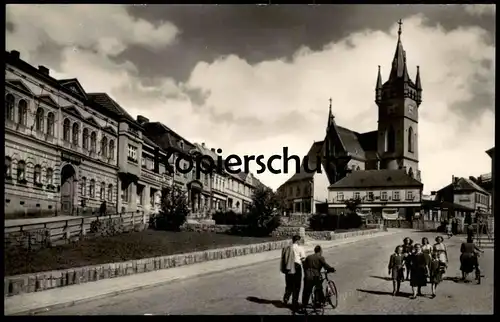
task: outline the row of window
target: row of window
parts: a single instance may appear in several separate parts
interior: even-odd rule
[[[63,141],[70,142],[76,146],[80,146],[80,127],[78,123],[74,122],[72,126],[70,121],[67,117],[63,122]],[[93,130],[89,135],[89,129],[84,127],[82,138],[82,145],[83,149],[92,151],[93,152],[97,152],[97,133]],[[104,134],[100,142],[100,149],[99,154],[105,158],[114,159],[115,151],[115,142],[111,139],[108,144],[108,139]]]
[[[400,200],[400,192],[395,190],[392,194],[392,200]],[[406,200],[413,200],[414,196],[413,191],[406,191]],[[388,192],[384,191],[380,193],[380,200],[388,200]],[[371,201],[375,199],[374,197],[374,193],[372,192],[368,192],[366,196],[366,199]],[[337,200],[339,201],[343,201],[344,199],[344,193],[342,192],[338,192],[337,195]],[[353,194],[354,199],[358,199],[359,200],[361,199],[360,194],[360,192],[354,192],[354,196]]]
[[[489,205],[489,197],[485,195],[476,193],[475,196],[475,202],[478,203],[485,205]]]
[[[96,183],[94,179],[91,179],[88,185],[87,186],[87,181],[86,177],[82,177],[81,182],[81,196],[84,197],[96,198]],[[106,185],[105,181],[100,183],[99,198],[101,200],[106,200]],[[107,188],[107,200],[109,201],[113,201],[113,185],[109,184]]]
[[[36,112],[35,117],[35,130],[41,132],[45,133],[51,136],[55,136],[55,117],[54,113],[50,112],[47,115],[45,125],[45,111],[43,108],[39,107]],[[63,141],[74,143],[73,144],[79,147],[80,135],[79,125],[76,121],[72,126],[70,121],[67,117],[63,122]],[[96,152],[97,148],[97,135],[95,131],[89,134],[89,129],[85,128],[83,131],[83,136],[82,145],[84,149]],[[115,147],[114,140],[108,140],[106,136],[103,136],[101,143],[101,149],[100,154],[107,158],[114,159]],[[5,103],[5,113],[6,119],[15,123],[15,96],[7,93]],[[27,126],[28,103],[22,98],[18,103],[18,123],[24,126]]]
[[[304,191],[304,193],[305,195],[309,195],[311,191],[311,188],[309,186],[305,186]],[[295,194],[297,197],[301,195],[301,191],[300,187],[296,187],[296,194]],[[289,195],[292,196],[293,194],[293,189],[291,186],[289,189]]]
[[[16,122],[15,117],[15,97],[11,94],[7,94],[5,98],[5,117],[6,121]],[[18,103],[17,123],[22,125],[27,126],[27,122],[28,104],[26,100],[22,99]],[[54,117],[53,113],[51,117]]]
[[[16,180],[21,183],[27,183],[26,174],[26,165],[25,161],[21,160],[17,162],[16,176]],[[38,185],[43,185],[42,178],[42,167],[39,165],[35,165],[34,170],[33,180],[33,184]],[[5,157],[5,178],[10,179],[12,178],[12,159],[9,157]],[[45,184],[49,185],[53,185],[53,179],[54,173],[52,168],[47,168],[45,178]]]

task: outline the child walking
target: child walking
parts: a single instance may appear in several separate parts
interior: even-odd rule
[[[392,278],[393,286],[393,296],[396,296],[400,291],[401,282],[404,280],[404,270],[405,258],[403,252],[403,246],[397,246],[394,252],[390,257],[388,268],[389,274]]]
[[[413,240],[412,240],[408,237],[407,237],[403,239],[403,244],[402,246],[403,250],[403,254],[405,258],[406,274],[406,279],[410,281],[410,273],[411,271],[409,266],[410,264],[410,258],[413,253]]]
[[[446,264],[443,262],[439,260],[439,255],[435,251],[432,255],[432,260],[430,264],[430,275],[431,291],[432,293],[431,298],[435,298],[436,296],[436,290],[438,285],[442,281],[443,277],[443,273],[444,273],[446,268]]]

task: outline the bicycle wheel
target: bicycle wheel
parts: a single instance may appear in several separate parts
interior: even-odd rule
[[[336,286],[334,282],[330,280],[327,285],[325,290],[326,302],[331,305],[334,310],[338,305],[338,292]]]
[[[318,291],[316,287],[313,288],[312,297],[312,313],[313,313],[317,315],[324,315],[325,305],[323,301],[322,303],[322,299],[318,298]]]

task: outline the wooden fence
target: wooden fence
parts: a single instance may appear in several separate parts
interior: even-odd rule
[[[91,223],[98,220],[111,220],[115,219],[120,220],[121,224],[126,228],[132,228],[138,224],[149,225],[149,215],[142,212],[127,212],[119,214],[103,216],[98,216],[78,217],[61,220],[53,220],[47,219],[47,221],[13,226],[6,226],[4,229],[4,241],[6,247],[17,244],[28,245],[29,247],[46,243],[56,244],[61,241],[69,241],[80,238],[90,232],[91,228]]]

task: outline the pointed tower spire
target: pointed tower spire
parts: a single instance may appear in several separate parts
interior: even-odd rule
[[[401,18],[398,22],[399,25],[397,45],[392,65],[391,73],[390,74],[389,81],[393,81],[397,79],[402,79],[407,82],[409,79],[406,62],[406,54],[403,47],[401,39],[402,29],[402,22]]]
[[[329,98],[329,113],[328,120],[327,131],[329,130],[330,126],[332,126],[334,123],[334,118],[335,118],[332,112],[332,98]]]
[[[422,90],[420,77],[420,73],[419,66],[417,66],[416,83],[415,85],[417,90],[421,91]]]
[[[419,66],[417,66],[416,83],[415,85],[416,89],[416,101],[418,105],[420,105],[422,101],[422,88],[420,75],[420,71]]]
[[[382,97],[382,83],[381,72],[381,68],[379,64],[378,66],[378,72],[376,86],[376,98],[375,102],[378,103],[381,101]]]

